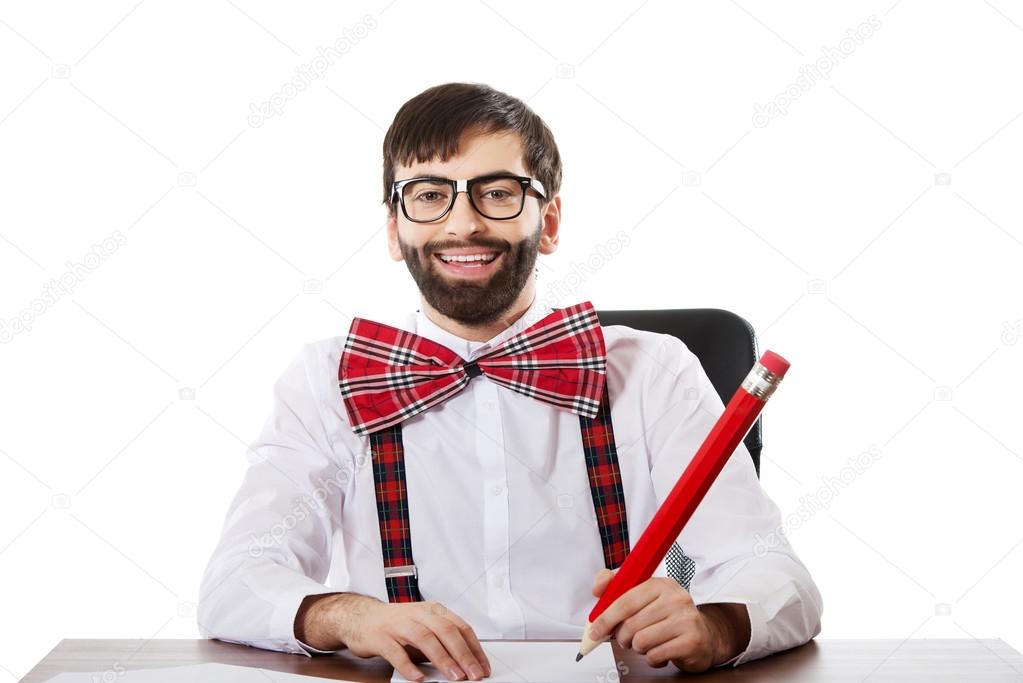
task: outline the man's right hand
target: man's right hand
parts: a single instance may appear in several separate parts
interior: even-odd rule
[[[372,597],[348,593],[307,596],[296,619],[296,636],[311,647],[328,650],[346,647],[358,657],[382,656],[407,679],[417,681],[424,679],[424,673],[412,662],[428,659],[451,680],[479,680],[491,674],[490,663],[472,628],[461,618],[436,601],[397,603],[384,603]]]

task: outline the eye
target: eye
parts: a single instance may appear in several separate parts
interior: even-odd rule
[[[476,187],[475,196],[479,199],[486,202],[497,205],[503,205],[510,204],[517,199],[521,193],[520,187],[513,181],[509,179],[500,178],[496,178],[486,182],[482,183]]]

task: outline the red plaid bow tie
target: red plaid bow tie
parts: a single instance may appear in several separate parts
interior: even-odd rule
[[[473,377],[483,374],[496,383],[559,408],[591,418],[598,414],[606,375],[606,351],[599,319],[589,301],[555,311],[477,359],[467,362],[451,350],[429,339],[388,325],[359,318],[353,320],[340,361],[339,380],[342,397],[353,431],[362,436],[401,422],[451,397],[463,389]]]

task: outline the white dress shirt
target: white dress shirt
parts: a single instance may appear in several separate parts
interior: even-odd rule
[[[594,600],[591,591],[594,575],[605,566],[583,453],[579,417],[497,385],[484,375],[474,378],[462,392],[402,423],[412,545],[422,597],[438,601],[469,622],[480,639],[580,639]],[[368,438],[350,430],[336,378],[345,337],[335,337],[304,346],[274,385],[273,410],[248,455],[251,464],[226,516],[221,538],[203,577],[197,620],[202,636],[303,655],[320,652],[295,639],[295,612],[305,596],[340,591],[360,593],[387,601]],[[725,602],[746,604],[752,626],[749,647],[727,663],[737,665],[805,642],[819,633],[822,599],[811,577],[784,538],[767,549],[762,539],[779,539],[781,512],[760,486],[748,449],[741,442],[679,537],[680,548],[696,563],[689,590],[696,604]],[[607,356],[607,380],[631,544],[635,543],[725,407],[696,357],[677,337],[618,326],[603,327]],[[553,311],[537,298],[520,320],[487,342],[466,341],[444,330],[419,311],[391,324],[441,343],[469,362]],[[664,562],[654,576],[667,576]]]

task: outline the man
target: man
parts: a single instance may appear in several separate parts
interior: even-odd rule
[[[233,502],[203,582],[198,619],[204,636],[308,655],[346,649],[361,657],[382,656],[410,680],[423,678],[413,661],[428,658],[453,680],[480,680],[492,671],[479,639],[580,639],[589,611],[632,542],[638,538],[724,408],[698,360],[678,338],[617,326],[600,328],[598,372],[578,366],[604,384],[600,407],[566,409],[541,392],[508,385],[491,359],[536,325],[559,329],[566,317],[593,315],[589,303],[553,309],[538,300],[533,274],[538,254],[552,254],[559,244],[561,163],[553,137],[543,121],[519,100],[483,85],[455,83],[430,88],[403,105],[384,138],[384,189],[390,257],[405,264],[421,291],[420,309],[393,327],[360,319],[347,335],[305,346],[275,385],[275,407],[252,451],[258,455]],[[693,571],[687,587],[668,577],[663,563],[653,577],[617,600],[594,624],[591,637],[609,636],[645,655],[649,664],[689,671],[740,663],[804,643],[819,633],[822,600],[812,579],[783,536],[779,510],[762,490],[746,447],[740,444],[677,541]],[[441,359],[436,382],[458,379],[452,390],[422,405],[381,412],[380,394],[366,395],[364,369],[375,362],[391,369],[412,351],[372,353],[386,336],[415,341],[417,353]],[[593,457],[601,457],[619,508],[609,509],[590,468]],[[597,419],[608,438],[595,446],[592,429]]]

